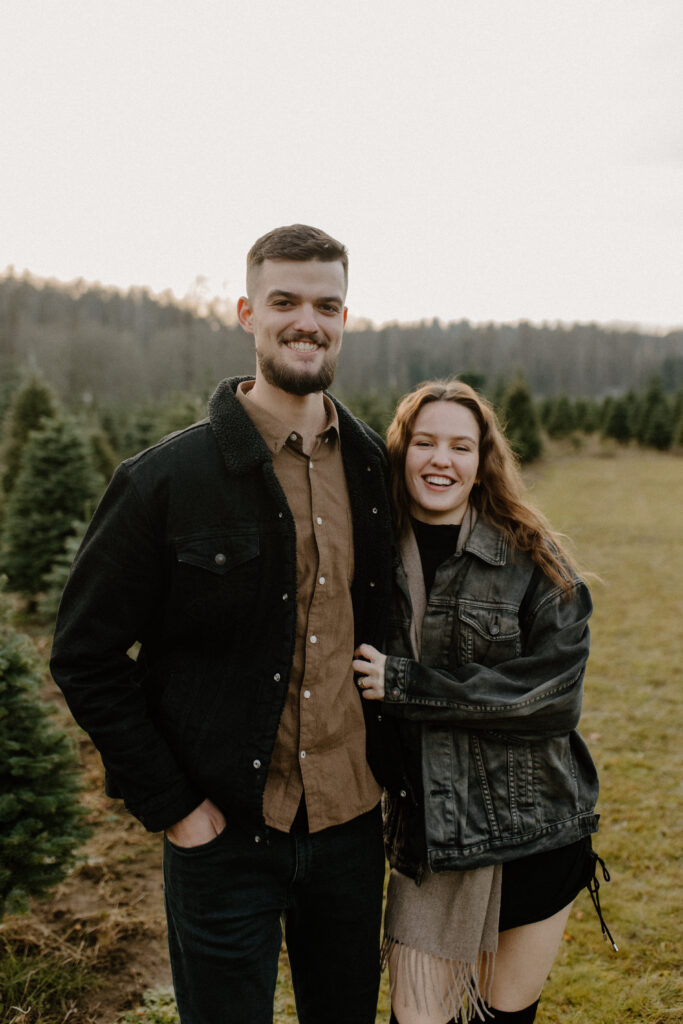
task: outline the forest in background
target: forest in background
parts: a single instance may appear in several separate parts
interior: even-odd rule
[[[0,278],[0,413],[24,368],[40,372],[65,403],[143,403],[176,393],[207,394],[222,377],[254,372],[253,342],[237,324],[232,303],[203,296],[200,285],[181,302],[170,293],[155,295],[141,287],[124,292],[80,281],[65,284],[7,270]],[[489,394],[521,370],[536,399],[565,394],[573,398],[603,398],[645,388],[652,376],[658,376],[666,394],[683,387],[683,327],[663,334],[613,326],[556,323],[474,324],[466,320],[444,324],[436,320],[415,324],[392,323],[378,328],[360,322],[347,330],[334,391],[343,398],[371,392],[401,394],[427,378],[461,374],[476,375]]]

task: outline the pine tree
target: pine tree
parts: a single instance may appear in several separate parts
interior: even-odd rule
[[[654,377],[650,383],[642,403],[636,436],[640,444],[664,450],[670,447],[672,442],[674,425],[672,421],[672,412],[662,388],[660,377]]]
[[[625,397],[613,399],[609,409],[609,413],[602,430],[603,436],[615,439],[622,444],[627,444],[633,436],[631,412],[628,401]]]
[[[2,461],[4,468],[2,479],[2,487],[7,495],[13,490],[21,465],[23,451],[31,431],[38,428],[44,419],[53,417],[56,413],[56,400],[51,388],[37,375],[33,375],[15,394],[5,418],[3,433],[3,444]]]
[[[557,397],[554,403],[552,410],[546,421],[546,428],[550,437],[555,439],[569,436],[576,427],[576,421],[572,404],[566,394],[562,394]]]
[[[0,913],[24,909],[27,897],[44,894],[63,879],[76,858],[78,849],[89,833],[78,797],[81,786],[72,746],[66,733],[55,726],[51,713],[40,699],[41,678],[34,646],[10,626],[0,620]]]
[[[8,588],[32,597],[41,590],[45,577],[57,557],[62,553],[66,539],[73,531],[73,521],[88,518],[102,483],[90,464],[88,447],[71,420],[59,416],[44,422],[41,428],[31,433],[25,448],[20,472],[8,502],[2,549],[2,568],[9,578]]]
[[[539,457],[542,451],[542,443],[539,418],[529,387],[523,375],[519,374],[511,383],[502,398],[502,420],[506,435],[522,463],[528,463]]]

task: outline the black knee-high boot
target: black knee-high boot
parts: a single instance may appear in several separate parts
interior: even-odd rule
[[[486,1009],[491,1016],[486,1016],[485,1020],[485,1024],[533,1024],[540,999],[529,1006],[518,1011],[503,1011],[487,1005]],[[392,1009],[389,1024],[400,1024]],[[451,1018],[446,1024],[456,1024],[455,1018]]]
[[[486,1008],[492,1016],[486,1016],[486,1024],[531,1024],[535,1021],[536,1013],[540,999],[532,1004],[518,1011],[503,1011],[487,1005]]]

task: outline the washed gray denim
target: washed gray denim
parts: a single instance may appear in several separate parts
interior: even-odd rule
[[[535,565],[527,554],[512,550],[506,537],[483,518],[464,522],[459,550],[439,567],[427,602],[424,592],[416,542],[411,532],[398,563],[387,648],[384,712],[395,728],[403,762],[404,781],[385,798],[385,837],[391,866],[418,878],[427,863],[432,871],[473,868],[563,846],[597,830],[598,776],[587,747],[576,729],[580,717],[592,605],[587,586],[576,577],[568,596]]]

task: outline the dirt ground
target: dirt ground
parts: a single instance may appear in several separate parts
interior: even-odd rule
[[[72,873],[46,900],[34,903],[30,914],[6,918],[1,928],[4,936],[21,944],[24,939],[35,949],[56,954],[66,964],[78,962],[93,970],[94,986],[72,998],[68,1015],[69,1024],[113,1024],[122,1012],[138,1005],[147,988],[170,984],[161,872],[162,836],[148,834],[139,823],[126,812],[121,802],[108,799],[104,793],[104,775],[100,760],[88,737],[76,728],[54,683],[46,680],[45,699],[58,706],[59,716],[75,736],[85,775],[83,796],[93,833],[82,852],[82,858]],[[44,639],[32,636],[40,648],[47,645]]]

